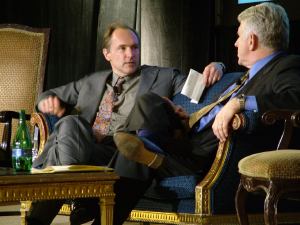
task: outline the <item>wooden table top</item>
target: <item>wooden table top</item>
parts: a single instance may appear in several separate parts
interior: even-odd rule
[[[32,174],[29,172],[16,172],[11,168],[6,168],[0,167],[0,186],[7,185],[27,184],[50,183],[76,182],[81,182],[79,181],[85,182],[117,180],[119,177],[115,172],[111,171],[95,171],[73,172],[65,172],[37,174]]]

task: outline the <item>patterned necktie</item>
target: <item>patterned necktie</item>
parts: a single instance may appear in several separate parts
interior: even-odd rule
[[[218,100],[206,106],[195,112],[190,115],[189,122],[189,127],[191,127],[201,118],[205,115],[213,108],[218,104],[229,98],[232,94],[240,89],[247,80],[249,77],[249,71],[247,71],[240,79],[240,80],[233,89],[226,93],[225,95],[221,96],[220,97]]]
[[[101,141],[108,133],[112,114],[114,107],[114,102],[117,101],[117,96],[121,94],[122,90],[122,85],[125,81],[125,79],[121,77],[120,76],[113,87],[113,90],[107,90],[99,106],[99,110],[98,111],[92,128],[97,141],[97,142],[101,142]]]

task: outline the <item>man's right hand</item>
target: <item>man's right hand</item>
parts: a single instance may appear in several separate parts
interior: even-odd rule
[[[231,100],[227,102],[224,106],[217,114],[213,123],[212,128],[213,131],[215,135],[220,141],[221,142],[225,142],[229,134],[230,127],[230,123],[236,113],[238,113],[241,111],[241,107],[238,99],[236,98],[232,98]]]
[[[60,99],[56,96],[50,96],[42,100],[38,103],[38,109],[43,113],[47,113],[53,115],[57,115],[55,116],[61,117],[63,116],[66,110],[66,108],[62,106]]]
[[[185,111],[183,107],[179,105],[175,105],[170,99],[166,97],[161,97],[168,102],[169,105],[173,108],[174,112],[181,120],[187,132],[190,128],[189,127],[189,114]]]

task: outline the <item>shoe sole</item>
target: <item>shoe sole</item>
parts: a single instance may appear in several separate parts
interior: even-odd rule
[[[156,168],[161,165],[161,164],[163,160],[163,156],[154,153],[145,148],[144,144],[137,136],[130,134],[122,132],[119,132],[114,134],[114,141],[119,151],[127,158],[131,160],[148,166],[152,168]]]

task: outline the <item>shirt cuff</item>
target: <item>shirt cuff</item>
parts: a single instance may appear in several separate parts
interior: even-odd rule
[[[223,74],[226,72],[226,65],[225,67],[224,63],[220,62],[215,62],[217,63],[221,66]]]
[[[245,96],[245,110],[252,111],[253,111],[257,112],[258,110],[258,108],[256,98],[255,96]]]

